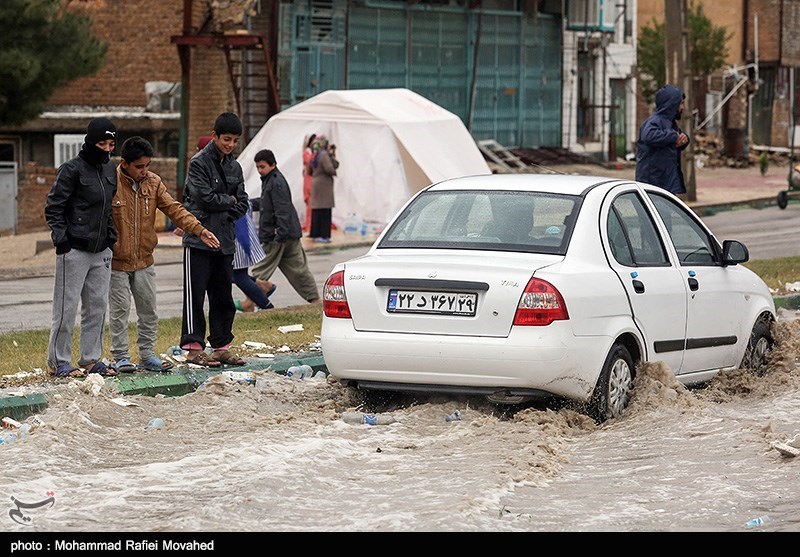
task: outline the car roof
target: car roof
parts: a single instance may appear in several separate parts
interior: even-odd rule
[[[589,188],[603,184],[608,188],[619,184],[632,182],[633,181],[609,177],[595,176],[544,174],[491,174],[460,177],[442,181],[432,185],[427,191],[440,191],[470,189],[493,190],[534,191],[579,195]]]

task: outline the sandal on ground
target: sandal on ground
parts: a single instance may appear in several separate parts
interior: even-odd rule
[[[158,372],[163,372],[171,370],[174,367],[172,363],[160,359],[155,356],[152,356],[147,359],[141,362],[139,367],[144,370]]]
[[[52,372],[53,376],[57,378],[72,378],[85,377],[85,374],[78,368],[73,367],[70,363],[62,363],[57,366]]]
[[[128,358],[123,358],[118,360],[113,364],[113,368],[119,373],[132,373],[136,371],[136,367]]]
[[[185,361],[187,363],[194,364],[200,366],[213,368],[220,367],[221,363],[218,361],[210,358],[208,354],[203,351],[199,351],[192,355],[194,351],[190,351],[186,356]]]
[[[94,373],[106,377],[111,377],[119,375],[114,369],[110,368],[102,361],[95,361],[87,364],[83,367],[88,375]]]
[[[233,353],[228,350],[218,350],[211,353],[210,359],[224,364],[237,366],[241,366],[246,364],[245,360],[239,356]]]

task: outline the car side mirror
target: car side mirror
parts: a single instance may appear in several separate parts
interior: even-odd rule
[[[722,257],[722,262],[723,266],[732,265],[747,262],[749,259],[749,252],[746,246],[741,242],[734,240],[726,240],[723,242]]]

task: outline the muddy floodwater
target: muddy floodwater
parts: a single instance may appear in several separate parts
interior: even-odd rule
[[[117,395],[104,388],[95,395],[84,380],[58,386],[47,410],[38,415],[43,424],[21,441],[0,448],[3,476],[0,486],[0,530],[8,532],[81,531],[85,532],[334,531],[484,532],[657,531],[800,531],[800,457],[784,456],[770,445],[800,433],[800,320],[783,320],[776,326],[778,344],[767,372],[759,377],[739,370],[722,375],[700,388],[684,389],[665,366],[653,363],[639,370],[632,404],[622,417],[598,426],[573,408],[561,405],[495,406],[479,398],[389,398],[365,409],[391,414],[397,422],[387,425],[352,425],[341,420],[341,412],[357,410],[360,399],[329,379],[295,380],[267,371],[253,386],[218,377],[194,393],[179,398],[126,396],[136,406],[121,406],[111,400]],[[12,520],[13,500],[34,503],[52,498],[52,504],[20,510],[29,521]],[[747,520],[767,516],[765,525],[748,529]],[[152,418],[162,418],[164,427],[144,429]],[[457,409],[462,420],[444,420]]]

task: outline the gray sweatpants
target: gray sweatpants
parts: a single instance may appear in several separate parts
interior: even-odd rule
[[[128,327],[132,297],[134,302],[137,316],[137,342],[140,361],[144,361],[154,355],[154,347],[157,339],[158,321],[156,310],[156,296],[155,265],[132,272],[112,270],[109,297],[109,327],[111,339],[111,353],[114,360],[130,359]]]
[[[51,334],[48,349],[48,365],[54,369],[60,364],[70,364],[72,360],[72,345],[73,331],[79,303],[81,307],[80,336],[80,356],[77,362],[80,367],[102,358],[102,347],[111,271],[112,250],[108,249],[98,253],[94,253],[73,249],[67,253],[56,256],[56,262]]]
[[[252,276],[265,280],[269,280],[277,268],[279,268],[296,292],[304,299],[309,302],[313,302],[319,299],[319,293],[315,279],[308,266],[307,258],[300,239],[290,239],[283,243],[273,242],[267,244],[261,243],[266,257],[251,267]]]

